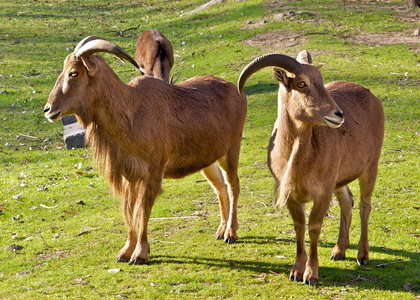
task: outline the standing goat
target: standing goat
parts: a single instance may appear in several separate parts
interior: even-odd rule
[[[340,81],[332,82],[324,86],[322,73],[312,63],[311,57],[307,51],[301,51],[297,60],[284,55],[272,54],[259,57],[246,66],[239,77],[238,88],[242,95],[246,80],[254,73],[264,67],[273,66],[274,75],[279,82],[278,101],[278,115],[270,141],[268,153],[268,162],[277,184],[277,206],[287,205],[294,222],[297,242],[297,253],[296,260],[290,274],[290,280],[302,281],[310,285],[318,283],[318,269],[317,246],[323,220],[332,198],[333,193],[337,196],[341,210],[340,230],[338,240],[332,252],[332,260],[345,259],[345,252],[349,246],[349,232],[353,203],[352,193],[347,185],[358,178],[361,197],[360,207],[361,229],[357,260],[359,264],[366,265],[369,259],[368,230],[368,220],[371,209],[371,199],[377,175],[378,162],[384,135],[384,115],[381,103],[370,91],[357,84]],[[309,256],[305,250],[305,215],[304,204],[313,200],[313,205],[309,218],[308,228],[310,240]]]
[[[172,85],[161,80],[147,76],[136,77],[127,84],[123,83],[101,57],[92,54],[99,52],[109,52],[127,60],[137,67],[136,62],[117,45],[97,37],[88,37],[80,42],[75,51],[64,60],[64,68],[57,80],[44,109],[46,118],[52,122],[56,122],[64,115],[75,114],[80,122],[87,128],[87,137],[94,150],[94,157],[102,173],[106,175],[114,192],[120,195],[124,220],[129,229],[126,243],[118,255],[117,261],[128,261],[132,264],[142,264],[148,262],[149,244],[147,238],[147,225],[155,199],[161,191],[162,178],[180,178],[201,170],[203,174],[213,186],[218,196],[220,206],[221,222],[216,234],[218,239],[224,238],[226,242],[233,243],[237,238],[237,200],[239,193],[239,182],[237,171],[241,140],[247,106],[246,97],[238,94],[234,84],[212,76],[198,76],[176,85]],[[218,162],[224,172],[219,168]]]
[[[149,75],[163,80],[169,83],[169,77],[170,71],[174,63],[173,50],[171,43],[161,32],[155,29],[150,29],[143,32],[139,37],[137,41],[135,55],[135,59],[139,66],[142,74]]]

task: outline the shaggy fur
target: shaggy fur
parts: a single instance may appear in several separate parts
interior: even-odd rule
[[[180,178],[201,170],[217,192],[220,204],[221,222],[216,234],[219,239],[224,238],[226,242],[233,243],[237,238],[236,232],[238,223],[236,213],[239,184],[237,173],[240,145],[246,112],[246,97],[239,95],[234,84],[212,76],[203,76],[195,77],[176,85],[172,85],[158,79],[147,76],[137,77],[127,84],[123,83],[99,55],[79,56],[73,53],[68,56],[65,62],[63,71],[58,78],[44,109],[46,117],[55,123],[62,115],[75,114],[80,122],[87,128],[87,137],[94,150],[94,158],[100,170],[108,179],[112,190],[120,196],[124,221],[129,229],[126,244],[121,250],[118,256],[118,261],[130,261],[130,264],[141,264],[148,261],[149,245],[147,238],[147,225],[155,199],[161,192],[162,178]]]

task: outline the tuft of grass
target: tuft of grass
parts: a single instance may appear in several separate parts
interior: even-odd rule
[[[418,299],[420,291],[419,236],[419,151],[420,147],[419,70],[418,43],[409,38],[417,27],[416,10],[407,10],[401,1],[263,1],[224,1],[195,14],[186,14],[207,1],[128,1],[34,1],[24,0],[17,2],[0,1],[0,287],[0,299],[79,298],[170,299],[174,298],[223,299],[285,298],[318,299]],[[370,263],[366,268],[355,264],[359,231],[357,182],[350,185],[356,197],[349,249],[345,260],[336,262],[328,260],[337,237],[340,213],[338,203],[334,200],[325,219],[319,246],[320,284],[314,288],[287,280],[295,255],[295,238],[292,221],[286,210],[276,211],[273,207],[274,181],[266,166],[267,146],[276,115],[276,83],[269,69],[262,71],[250,78],[246,88],[249,104],[240,160],[241,195],[238,208],[239,242],[228,246],[214,238],[219,219],[219,208],[214,192],[198,173],[180,180],[164,180],[164,192],[153,208],[149,236],[151,246],[150,265],[130,266],[114,261],[124,242],[126,229],[123,223],[118,199],[112,198],[107,182],[98,174],[89,149],[64,150],[61,125],[48,123],[43,115],[43,107],[62,67],[62,62],[79,40],[89,35],[98,35],[117,43],[133,55],[139,32],[151,28],[160,29],[173,44],[176,56],[172,73],[178,82],[196,75],[213,74],[235,82],[242,68],[255,57],[268,52],[276,52],[294,56],[304,48],[313,54],[315,64],[323,64],[324,81],[345,80],[357,82],[369,88],[382,100],[386,117],[386,134],[370,220]],[[102,54],[125,83],[138,74],[133,68],[110,55]],[[400,43],[383,43],[377,36],[400,38]],[[183,216],[196,218],[168,219]],[[12,245],[24,247],[14,251]],[[252,42],[258,35],[259,43]]]

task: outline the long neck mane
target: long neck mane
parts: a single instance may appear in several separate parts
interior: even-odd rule
[[[101,83],[100,88],[92,88],[99,92],[93,96],[92,101],[93,105],[89,105],[90,110],[85,110],[80,117],[87,129],[86,133],[88,144],[93,148],[94,158],[98,166],[99,171],[107,177],[114,192],[118,194],[124,193],[124,178],[131,182],[139,181],[145,172],[142,163],[134,156],[130,150],[132,146],[133,131],[132,124],[134,104],[130,103],[132,88],[121,81],[118,77],[106,64],[103,65],[110,70],[98,71],[93,86],[97,82],[107,82],[106,86]]]

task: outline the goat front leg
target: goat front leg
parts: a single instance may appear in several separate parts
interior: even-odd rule
[[[360,208],[361,228],[361,232],[360,239],[358,244],[358,248],[357,263],[360,265],[367,265],[369,260],[369,253],[368,230],[368,223],[371,210],[371,198],[374,188],[376,178],[377,174],[377,164],[372,166],[368,171],[359,178],[360,194],[361,194],[359,208]]]
[[[121,207],[125,223],[128,228],[127,239],[125,245],[119,252],[117,258],[117,262],[129,262],[132,254],[136,248],[137,240],[137,231],[133,224],[133,216],[134,206],[137,201],[138,197],[138,189],[139,183],[132,183],[124,177],[122,179],[121,204]]]
[[[318,246],[318,242],[321,231],[323,220],[326,213],[329,207],[329,204],[331,199],[331,195],[323,198],[315,199],[309,218],[308,228],[310,240],[310,245],[308,259],[306,266],[305,272],[303,277],[303,281],[305,284],[314,285],[318,283],[319,264],[318,259],[318,254],[317,250]]]
[[[307,260],[307,256],[305,248],[305,223],[306,225],[305,215],[304,204],[298,204],[293,201],[289,199],[287,202],[287,207],[292,217],[294,223],[294,227],[296,236],[296,259],[294,264],[290,272],[290,280],[295,281],[302,281],[305,270],[305,264]]]
[[[351,222],[352,216],[352,210],[354,203],[352,194],[348,186],[345,186],[335,190],[334,192],[339,202],[341,212],[339,236],[336,244],[333,249],[331,259],[334,260],[341,260],[345,259],[345,253],[349,246],[349,230]]]
[[[140,185],[139,190],[139,197],[138,201],[134,204],[133,221],[132,225],[134,228],[138,228],[138,232],[137,243],[134,251],[131,256],[129,265],[138,265],[148,263],[148,255],[150,252],[150,248],[149,243],[147,237],[147,227],[153,205],[156,198],[161,191],[161,177],[155,175],[155,178],[150,178],[147,182],[143,181]]]
[[[117,262],[129,262],[132,254],[134,252],[137,242],[137,232],[133,229],[135,228],[130,227],[128,230],[127,239],[125,246],[120,250],[118,255],[117,258]]]

